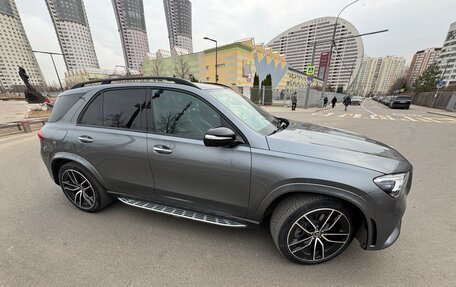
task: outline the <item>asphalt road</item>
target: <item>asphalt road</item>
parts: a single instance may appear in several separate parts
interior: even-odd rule
[[[346,114],[340,105],[335,109],[320,111],[299,109],[295,112],[276,107],[269,109],[276,115],[345,129],[361,133],[395,147],[411,161],[415,168],[413,187],[408,199],[408,207],[403,222],[401,236],[393,246],[381,251],[363,251],[356,241],[341,255],[332,261],[317,266],[304,266],[293,264],[279,255],[270,237],[268,227],[257,230],[235,230],[176,218],[126,206],[118,202],[96,214],[83,213],[69,203],[56,185],[52,183],[39,157],[39,144],[35,134],[0,140],[0,286],[265,286],[456,286],[456,252],[453,244],[456,240],[456,194],[455,189],[456,121],[434,115],[430,117],[424,108],[413,107],[408,111],[390,110],[374,102],[367,102],[364,106],[350,107]],[[435,121],[420,119],[429,117]]]
[[[24,101],[14,101],[10,100],[12,101],[0,101],[0,124],[3,123],[15,121],[19,121],[25,118],[27,111],[27,103]]]

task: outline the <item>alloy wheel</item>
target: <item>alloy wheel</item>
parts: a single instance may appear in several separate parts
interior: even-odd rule
[[[73,169],[67,169],[62,173],[61,178],[61,186],[68,198],[77,206],[82,209],[89,209],[93,208],[96,202],[95,193],[93,188],[88,179],[84,175],[77,171]]]
[[[332,208],[320,208],[308,212],[294,222],[289,230],[287,238],[287,247],[292,256],[301,261],[311,263],[315,263],[328,260],[332,257],[336,256],[349,242],[351,231],[350,221],[344,213]]]

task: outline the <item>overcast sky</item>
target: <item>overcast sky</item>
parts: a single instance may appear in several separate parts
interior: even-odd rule
[[[311,19],[326,16],[335,16],[351,0],[206,0],[192,0],[193,24],[193,38],[194,52],[212,47],[212,43],[201,39],[205,36],[214,37],[221,44],[228,43],[245,38],[254,37],[256,43],[267,42],[280,33],[293,26]],[[362,33],[385,29],[390,31],[386,33],[364,37],[364,54],[370,56],[382,56],[391,55],[404,56],[409,64],[413,55],[417,50],[442,46],[450,24],[456,21],[456,0],[361,0],[345,10],[340,16],[350,22]],[[101,68],[113,69],[115,65],[124,65],[121,46],[111,0],[84,0],[97,55]],[[44,0],[16,0],[17,5],[27,34],[33,49],[60,52],[57,38]],[[144,0],[146,22],[149,44],[151,52],[161,49],[169,50],[168,36],[162,0]],[[36,55],[47,82],[56,83],[56,78],[49,55]],[[63,77],[66,69],[62,58],[56,60],[59,73]]]

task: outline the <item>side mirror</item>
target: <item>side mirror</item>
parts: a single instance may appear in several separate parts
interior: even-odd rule
[[[204,136],[204,145],[212,147],[227,146],[234,143],[236,139],[236,135],[231,129],[224,127],[219,127],[208,130]]]

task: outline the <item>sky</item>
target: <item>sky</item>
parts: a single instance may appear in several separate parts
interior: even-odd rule
[[[351,1],[342,0],[192,0],[192,23],[194,52],[213,47],[213,43],[202,39],[206,36],[217,39],[220,45],[242,39],[254,37],[256,43],[266,43],[282,32],[293,26],[315,18],[327,16],[337,16],[340,10]],[[406,58],[408,65],[416,51],[433,47],[441,47],[443,43],[451,23],[456,22],[456,0],[361,0],[343,11],[341,17],[352,23],[361,33],[390,29],[385,33],[363,37],[364,55],[378,57],[389,55],[402,56]],[[124,65],[120,40],[111,0],[84,0],[96,52],[101,69],[113,69],[117,65]],[[26,32],[33,49],[38,50],[61,52],[52,22],[44,0],[15,0]],[[144,0],[145,17],[150,51],[154,52],[160,49],[169,50],[168,35],[162,0]],[[38,61],[47,82],[57,86],[57,78],[49,56],[37,54]],[[56,63],[59,74],[63,80],[66,69],[63,59],[57,55]]]

